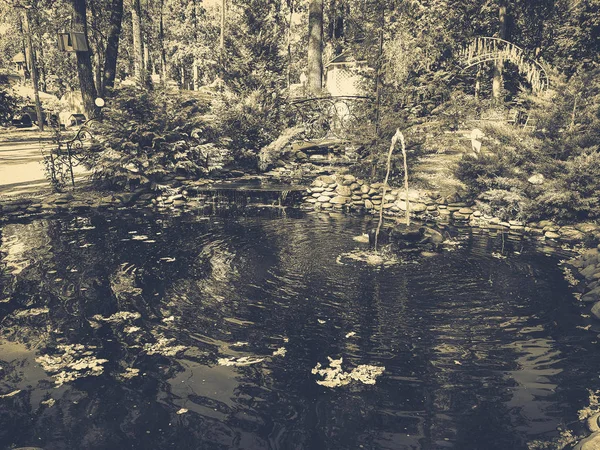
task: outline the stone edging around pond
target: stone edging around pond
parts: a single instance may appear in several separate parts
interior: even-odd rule
[[[410,216],[420,221],[433,221],[440,224],[452,224],[495,230],[515,235],[527,235],[536,239],[571,245],[580,244],[587,239],[600,241],[600,225],[592,223],[584,223],[560,227],[552,221],[525,223],[513,220],[505,222],[498,218],[484,214],[472,203],[465,203],[456,195],[445,198],[430,192],[408,191]],[[388,187],[383,198],[383,183],[374,183],[370,184],[351,175],[324,175],[315,179],[305,195],[302,205],[303,209],[348,211],[354,211],[378,214],[383,202],[384,216],[400,218],[406,214],[406,193],[403,189]],[[592,305],[591,314],[600,320],[600,246],[587,250],[579,257],[568,262],[570,266],[579,270],[581,276],[585,278],[587,285],[581,300]]]

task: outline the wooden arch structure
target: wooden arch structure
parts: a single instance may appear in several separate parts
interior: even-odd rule
[[[549,78],[545,69],[540,63],[529,57],[523,49],[508,41],[499,38],[491,37],[477,37],[470,43],[462,48],[458,55],[458,60],[463,71],[475,66],[488,62],[501,60],[513,63],[530,84],[534,93],[539,93],[545,91],[549,86]]]

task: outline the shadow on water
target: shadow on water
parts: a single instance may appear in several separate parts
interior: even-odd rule
[[[456,229],[449,231],[451,245],[426,258],[417,252],[400,255],[401,264],[376,267],[336,261],[340,255],[366,248],[351,238],[365,233],[373,225],[370,219],[323,214],[197,216],[189,213],[177,217],[146,212],[124,211],[6,225],[1,228],[0,320],[0,447],[36,446],[48,449],[88,448],[185,449],[526,449],[528,441],[554,438],[557,426],[574,421],[587,396],[586,388],[598,389],[597,364],[600,360],[588,331],[576,328],[583,321],[553,258],[527,249],[529,244]],[[366,363],[386,368],[374,386],[355,382],[333,389],[318,385],[311,369],[329,358],[342,358],[348,370]]]

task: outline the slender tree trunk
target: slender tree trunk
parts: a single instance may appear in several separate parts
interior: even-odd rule
[[[144,87],[148,87],[146,71],[144,65],[144,60],[143,41],[141,21],[141,9],[140,0],[132,0],[132,26],[133,42],[134,64],[134,72],[136,80],[139,86]]]
[[[287,86],[289,90],[291,83],[291,75],[292,59],[291,44],[292,28],[292,24],[294,8],[294,0],[289,0],[289,9],[290,7],[287,35],[287,57],[288,61],[287,68]]]
[[[323,40],[323,0],[310,0],[309,9],[309,25],[308,48],[308,86],[309,90],[313,95],[322,90],[323,66],[322,56]]]
[[[106,88],[113,88],[116,76],[117,59],[118,55],[119,40],[122,26],[123,8],[123,0],[113,0],[111,8],[110,24],[108,32],[104,63],[104,70],[102,88],[100,94],[104,95]]]
[[[375,131],[376,135],[379,135],[380,128],[381,104],[382,87],[381,76],[383,60],[384,29],[385,27],[385,10],[383,5],[381,5],[380,31],[379,40],[378,56],[377,61],[375,86],[376,94],[376,110]]]
[[[220,52],[221,60],[223,60],[224,54],[224,44],[225,34],[226,12],[226,0],[222,0],[221,5],[221,12],[220,41],[219,48]]]
[[[30,56],[32,80],[37,119],[39,128],[42,132],[44,129],[44,121],[43,112],[39,96],[38,83],[38,72],[35,57],[35,53],[33,49],[29,14],[29,10],[25,10],[25,30],[27,37],[27,46]]]
[[[85,51],[76,51],[78,75],[85,113],[88,119],[98,116],[98,109],[95,105],[95,100],[97,96],[96,86],[95,88],[91,59],[91,50]],[[73,20],[72,22],[74,30],[83,32],[86,40],[88,34],[86,20],[86,0],[72,0],[73,12]]]
[[[504,61],[502,58],[498,58],[495,62],[493,76],[492,89],[493,97],[496,102],[501,102],[501,98],[503,87],[503,79]],[[501,0],[499,7],[500,37],[502,39],[508,40],[507,25],[507,3],[503,0]]]
[[[161,68],[161,81],[164,87],[165,85],[166,87],[168,70],[167,69],[166,52],[164,42],[164,23],[163,16],[164,4],[164,0],[161,0],[160,5],[159,35],[160,54]]]

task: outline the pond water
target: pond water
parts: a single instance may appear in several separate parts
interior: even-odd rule
[[[4,225],[1,229],[0,264],[0,448],[32,446],[48,449],[505,449],[526,449],[529,442],[556,438],[558,426],[572,427],[587,399],[587,389],[599,389],[598,355],[594,339],[557,266],[557,258],[533,251],[527,244],[463,230],[452,236],[457,243],[435,255],[401,254],[395,265],[375,266],[339,256],[366,246],[352,239],[373,226],[367,218],[298,213],[201,217],[193,214],[171,215],[122,210]],[[344,386],[329,387],[316,383],[324,378],[312,370],[329,366],[329,358],[342,359],[341,368],[347,375],[362,364],[384,369],[380,375],[366,380],[347,378]]]

